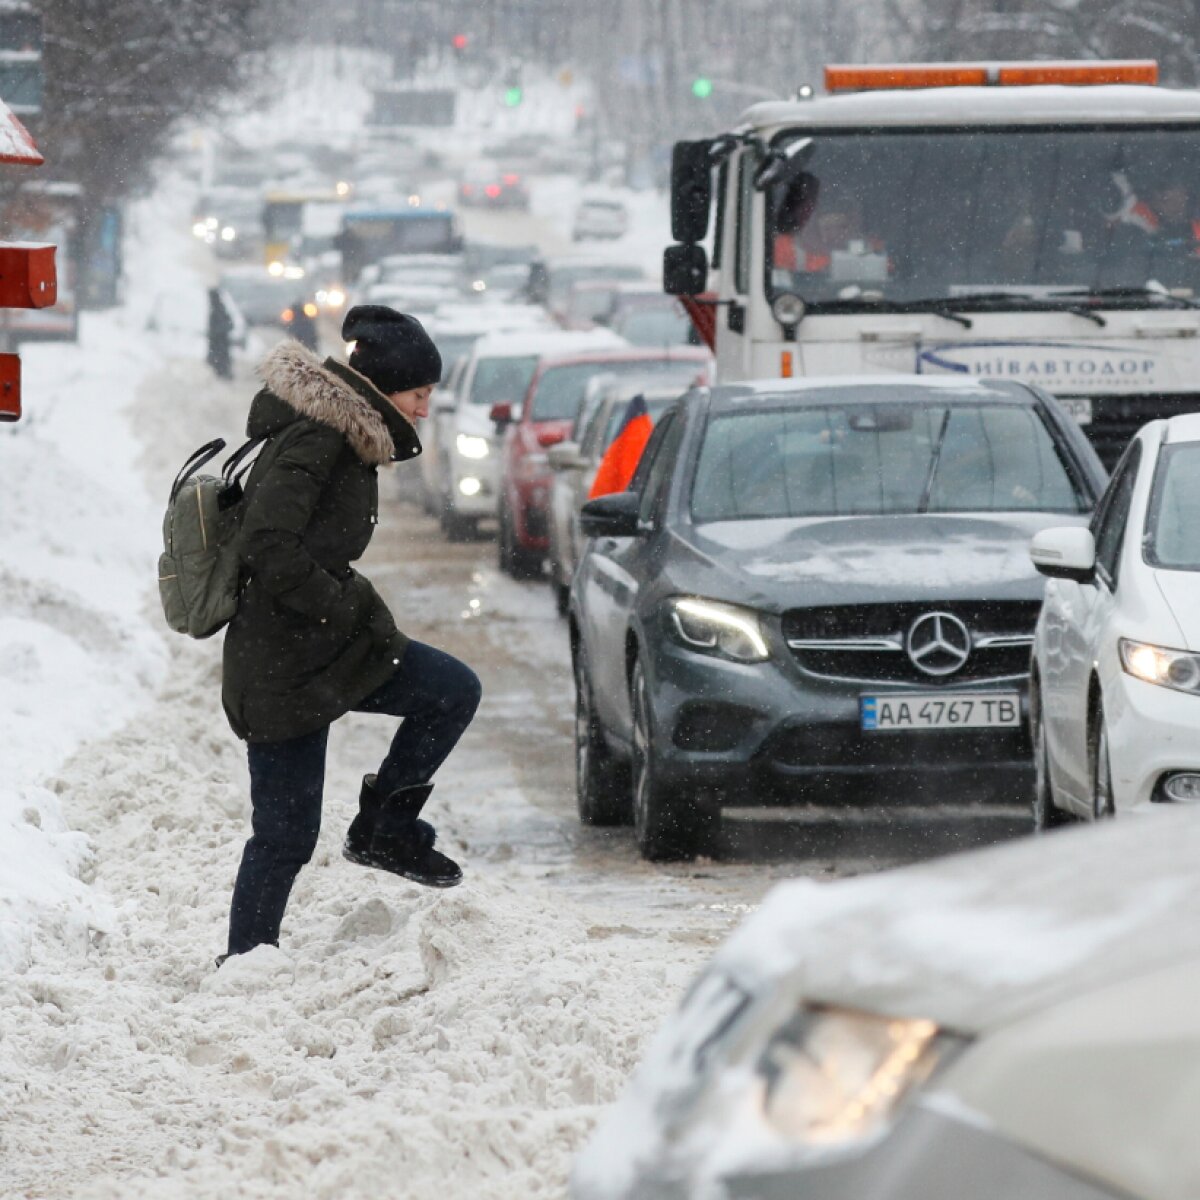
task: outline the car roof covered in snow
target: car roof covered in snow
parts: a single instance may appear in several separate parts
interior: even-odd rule
[[[779,127],[872,127],[936,126],[959,127],[980,125],[1021,124],[1058,126],[1108,124],[1200,123],[1200,91],[1140,85],[1107,85],[1085,86],[1043,85],[1033,86],[953,87],[883,90],[820,96],[805,101],[767,101],[752,105],[743,115],[741,123],[763,131]]]
[[[802,377],[789,379],[771,378],[746,381],[714,387],[711,393],[711,406],[715,409],[735,409],[749,400],[811,403],[922,403],[932,395],[954,395],[967,400],[1002,400],[1033,403],[1036,395],[1028,388],[1016,381],[986,379],[964,374],[886,374]]]
[[[486,334],[476,345],[474,353],[477,358],[524,357],[557,353],[620,348],[628,345],[623,338],[605,329],[573,331],[553,329]]]

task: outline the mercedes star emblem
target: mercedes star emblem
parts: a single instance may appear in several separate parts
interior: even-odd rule
[[[970,654],[971,638],[968,629],[960,619],[948,612],[936,611],[921,615],[908,630],[906,647],[909,658],[917,669],[930,676],[944,676],[952,674],[964,666]]]

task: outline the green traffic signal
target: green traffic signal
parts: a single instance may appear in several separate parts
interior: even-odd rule
[[[519,86],[510,86],[505,90],[504,97],[504,102],[507,107],[516,107],[520,105],[523,99],[523,89]]]
[[[696,98],[705,99],[711,96],[713,89],[713,84],[712,80],[706,77],[698,77],[693,81],[691,89],[693,94]]]

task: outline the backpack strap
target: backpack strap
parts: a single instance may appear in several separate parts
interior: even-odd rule
[[[179,490],[189,477],[218,455],[226,446],[224,439],[217,438],[200,447],[190,456],[178,473],[171,488],[169,500],[173,502]]]
[[[253,466],[253,461],[249,457],[253,451],[265,441],[269,435],[262,434],[251,438],[235,451],[225,462],[222,468],[222,477],[228,485],[239,482],[243,474]]]

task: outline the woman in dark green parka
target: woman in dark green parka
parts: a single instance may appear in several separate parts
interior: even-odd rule
[[[222,700],[232,728],[248,744],[254,831],[245,848],[232,903],[228,954],[238,954],[264,942],[276,943],[291,886],[314,850],[319,829],[328,725],[349,710],[405,717],[379,770],[363,778],[359,810],[342,848],[346,858],[433,886],[451,886],[461,880],[461,870],[434,847],[434,830],[418,816],[432,789],[431,777],[466,729],[479,702],[480,682],[469,668],[449,655],[403,636],[373,586],[349,565],[364,554],[378,519],[377,467],[421,453],[414,422],[427,415],[430,392],[440,378],[441,358],[418,321],[380,306],[360,306],[347,313],[342,336],[356,344],[348,366],[331,358],[322,361],[294,341],[269,353],[260,370],[264,386],[251,405],[246,432],[267,439],[247,481],[240,543],[246,578],[237,612],[225,635]]]

